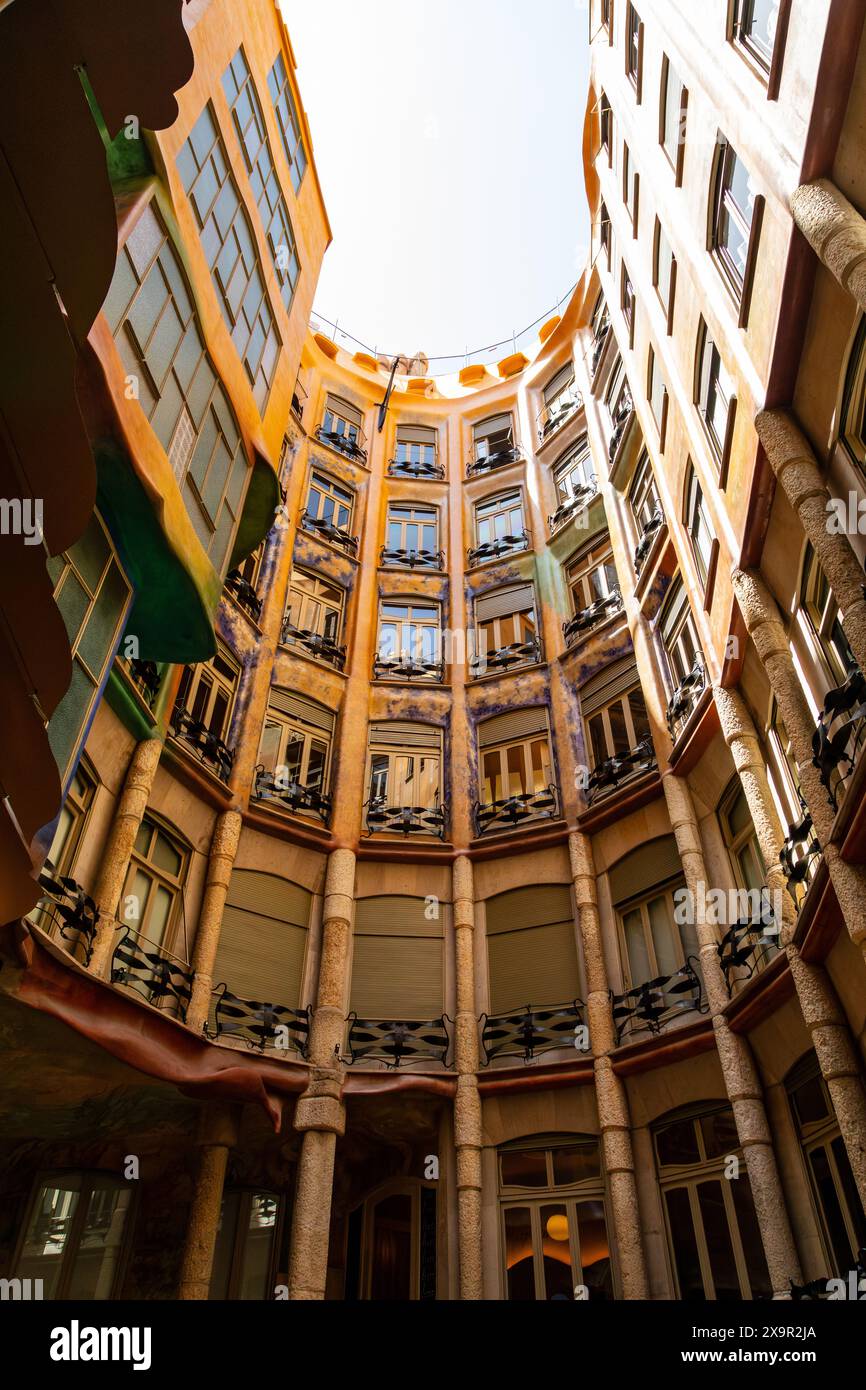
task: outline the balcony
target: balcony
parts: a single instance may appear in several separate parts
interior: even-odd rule
[[[260,620],[263,605],[252,585],[248,582],[239,569],[234,569],[228,575],[225,582],[225,587],[234,597],[240,607],[246,611],[256,624]]]
[[[789,827],[788,835],[780,853],[780,861],[786,880],[788,890],[799,911],[809,886],[817,870],[822,853],[821,845],[814,833],[812,818],[806,807],[803,797],[799,794],[803,819]]]
[[[558,789],[552,784],[541,792],[520,794],[488,803],[475,802],[474,817],[477,837],[480,838],[491,830],[513,829],[535,821],[557,818],[558,812]]]
[[[623,610],[624,603],[620,590],[613,590],[610,594],[597,600],[590,606],[580,611],[568,622],[563,623],[563,633],[567,648],[574,645],[603,622]]]
[[[442,571],[444,567],[444,553],[424,550],[391,549],[383,546],[380,555],[380,566],[390,566],[415,570],[416,568],[431,571]]]
[[[508,465],[521,462],[523,458],[523,451],[518,445],[513,443],[501,446],[489,453],[475,456],[467,465],[467,478],[485,475]]]
[[[654,512],[644,528],[634,553],[634,564],[636,576],[639,577],[652,548],[655,539],[665,522],[664,514],[657,504]]]
[[[299,380],[296,384],[292,399],[291,406],[292,413],[300,424],[302,421],[303,414],[308,398],[308,393]]]
[[[388,477],[407,478],[417,480],[442,481],[446,475],[444,465],[436,461],[412,460],[399,460],[393,457],[388,463]]]
[[[625,391],[616,414],[613,420],[613,428],[609,444],[608,454],[610,463],[614,462],[618,453],[620,446],[634,414],[634,407],[633,400],[629,391]]]
[[[213,992],[215,1003],[212,1014],[213,1026],[205,1025],[205,1034],[212,1041],[239,1039],[251,1049],[262,1052],[268,1047],[283,1051],[293,1050],[307,1057],[310,1026],[310,1009],[293,1009],[282,1005],[243,999],[229,992],[224,984],[219,984]]]
[[[595,479],[591,483],[587,483],[576,489],[574,495],[562,503],[554,514],[548,517],[548,525],[551,535],[583,510],[597,493],[597,485]]]
[[[866,740],[866,680],[858,667],[853,667],[843,684],[827,693],[812,742],[814,766],[820,771],[820,779],[827,791],[831,805],[837,811],[846,790],[846,783],[853,772]]]
[[[542,445],[583,407],[583,398],[576,386],[572,386],[549,404],[544,405],[537,417],[537,425],[539,444]]]
[[[429,661],[419,658],[413,658],[403,653],[399,656],[390,657],[378,654],[374,660],[373,675],[374,680],[421,681],[428,683],[441,684],[444,680],[445,666],[443,661]]]
[[[301,519],[301,526],[306,530],[318,535],[333,545],[341,547],[354,557],[358,554],[359,540],[340,528],[323,519],[318,519],[305,512]]]
[[[398,1021],[359,1019],[355,1013],[348,1015],[347,1061],[350,1066],[364,1059],[384,1061],[395,1070],[403,1063],[431,1058],[446,1067],[450,1043],[445,1016],[429,1021]]]
[[[426,835],[444,839],[447,816],[447,807],[443,802],[431,808],[388,806],[382,797],[366,803],[366,821],[368,834],[385,833],[401,834],[406,838],[415,835]]]
[[[100,915],[94,900],[73,877],[55,876],[47,867],[40,872],[38,882],[42,895],[31,917],[47,932],[56,927],[57,935],[69,943],[70,954],[87,966],[91,958]]]
[[[344,429],[333,428],[329,430],[321,424],[316,431],[316,438],[322,443],[354,462],[360,463],[366,466],[367,460],[366,436],[360,427],[346,423]]]
[[[704,691],[707,687],[706,674],[702,654],[697,654],[691,671],[682,681],[672,695],[666,710],[666,721],[672,742],[676,744],[682,734]]]
[[[501,672],[520,667],[540,663],[543,658],[541,640],[537,636],[526,642],[510,644],[489,654],[485,652],[475,656],[470,663],[470,671],[473,678],[478,678],[492,672]]]
[[[224,782],[228,781],[234,761],[235,754],[217,734],[200,721],[195,719],[183,706],[176,705],[172,713],[169,725],[171,733],[190,750]]]
[[[312,631],[296,628],[287,618],[283,624],[280,637],[281,644],[289,646],[301,646],[312,656],[327,662],[342,671],[345,665],[347,650],[345,646],[339,646],[326,637]]]
[[[578,1040],[578,1030],[585,1029],[584,1005],[579,999],[570,1003],[554,1006],[527,1006],[512,1013],[498,1016],[481,1015],[481,1042],[486,1066],[497,1056],[520,1056],[527,1065],[541,1053],[566,1047],[576,1047]]]
[[[492,559],[498,559],[503,555],[521,552],[528,549],[530,538],[528,533],[525,529],[517,536],[507,535],[469,550],[468,555],[468,562],[470,567]]]
[[[779,952],[779,926],[772,917],[768,924],[766,913],[739,920],[725,932],[717,948],[729,995],[733,995],[764,968]]]
[[[703,1015],[709,1009],[703,994],[702,981],[692,957],[681,969],[668,976],[657,977],[621,994],[612,996],[613,1021],[619,1044],[642,1032],[657,1034],[670,1022],[684,1013],[696,1012]]]
[[[605,796],[617,791],[621,785],[656,767],[656,757],[651,738],[647,736],[634,749],[622,754],[615,754],[593,769],[589,776],[587,784],[587,804],[592,805]]]
[[[190,965],[130,928],[126,928],[113,953],[110,978],[111,983],[141,994],[150,1005],[160,1008],[168,1001],[168,1012],[184,1022],[190,1001],[194,973]]]
[[[134,685],[150,708],[154,707],[160,689],[161,681],[159,670],[155,662],[133,658],[126,661],[126,669]]]
[[[314,814],[327,826],[330,821],[332,806],[331,798],[319,788],[304,785],[278,773],[270,773],[261,765],[255,770],[254,796],[256,800],[277,803],[281,808],[293,813],[306,812]]]

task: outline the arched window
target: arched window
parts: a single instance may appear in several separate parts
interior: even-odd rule
[[[849,358],[842,407],[842,442],[854,462],[861,471],[866,473],[866,314],[861,319]]]

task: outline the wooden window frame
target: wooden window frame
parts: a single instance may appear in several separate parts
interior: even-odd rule
[[[749,180],[753,177],[728,139],[718,132],[715,158],[713,162],[709,204],[708,251],[738,311],[737,326],[744,329],[747,325],[766,200],[763,194],[754,192],[751,219],[747,222],[745,214],[730,192],[730,172],[734,163],[741,163]],[[721,225],[723,213],[727,213],[730,221],[738,228],[746,243],[746,252],[742,277],[721,237]]]
[[[653,251],[653,285],[665,315],[667,335],[671,336],[673,332],[677,277],[677,260],[658,215],[655,221]],[[670,252],[670,271],[667,290],[667,300],[663,297],[659,274],[662,239]]]
[[[338,645],[342,636],[345,613],[345,592],[336,584],[300,567],[292,567],[285,617],[290,620],[298,602],[298,621],[292,621],[292,625],[297,629],[311,632]],[[316,591],[318,585],[324,585],[339,592],[340,596],[339,605]],[[328,614],[336,614],[336,625],[333,634],[329,635],[326,631]],[[302,620],[309,604],[315,604],[318,610],[313,619]],[[310,588],[301,587],[305,582]]]
[[[124,1215],[123,1233],[112,1278],[109,1299],[117,1298],[123,1285],[131,1254],[138,1198],[135,1184],[126,1182],[115,1174],[98,1170],[50,1168],[38,1171],[29,1194],[24,1217],[19,1229],[11,1269],[15,1277],[22,1261],[28,1229],[34,1216],[42,1189],[74,1177],[79,1180],[78,1198],[60,1263],[60,1273],[53,1301],[66,1299],[71,1284],[90,1201],[95,1191],[103,1190],[123,1192],[130,1191],[130,1200]]]
[[[224,1189],[220,1220],[220,1228],[225,1214],[225,1199],[235,1196],[239,1198],[231,1244],[225,1301],[238,1301],[242,1287],[247,1243],[250,1233],[250,1221],[253,1200],[257,1198],[273,1199],[277,1207],[267,1271],[265,1275],[265,1293],[262,1300],[272,1298],[285,1230],[286,1204],[282,1194],[257,1188],[228,1187]],[[215,1244],[213,1266],[216,1262],[216,1248]]]
[[[178,933],[179,917],[184,917],[184,895],[191,862],[191,849],[176,830],[150,811],[146,811],[136,837],[136,842],[144,824],[151,827],[151,837],[146,852],[140,851],[135,843],[131,851],[120,901],[123,923],[153,950],[174,954],[173,949]],[[148,935],[149,918],[157,887],[161,887],[170,894],[172,901],[161,938],[157,941]],[[150,880],[148,896],[142,915],[133,920],[125,915],[126,898],[134,895],[133,891],[138,872]],[[160,834],[164,837],[181,859],[179,871],[175,876],[153,862],[151,856]],[[189,951],[185,940],[183,956],[178,953],[178,959],[189,960]]]
[[[708,324],[702,317],[699,325],[698,344],[696,358],[695,403],[718,473],[718,484],[721,491],[725,490],[731,455],[737,412],[737,397],[735,387],[725,368],[720,349],[710,333]],[[719,436],[710,421],[710,402],[713,383],[722,400],[726,399],[720,388],[720,379],[723,372],[730,382],[730,392],[727,398],[727,410],[724,437]],[[718,371],[713,375],[713,358],[718,360]],[[706,359],[708,350],[710,354],[709,364]]]
[[[755,0],[730,0],[728,22],[728,39],[753,73],[767,87],[767,100],[778,100],[791,10],[791,0],[780,0],[772,51],[769,58],[759,45],[750,42],[743,32],[743,13]]]
[[[376,656],[380,660],[402,659],[439,662],[443,660],[444,635],[442,619],[442,605],[436,600],[417,595],[402,596],[389,594],[380,596],[378,608]],[[418,634],[433,633],[433,653],[429,658],[424,651],[424,637],[416,638],[415,651],[403,645],[407,629],[415,629]],[[385,627],[394,625],[400,632],[399,649],[389,653],[383,646],[383,634]],[[385,611],[388,606],[406,608],[407,618],[391,618],[386,615]],[[418,615],[435,614],[435,621],[423,621],[421,616],[413,616],[416,611]],[[426,678],[434,682],[435,675]],[[394,679],[386,675],[383,679]]]
[[[257,757],[257,762],[275,776],[279,767],[288,769],[287,752],[290,745],[301,743],[301,753],[296,780],[299,785],[324,795],[328,794],[330,783],[333,752],[333,735],[329,731],[307,723],[299,716],[292,716],[270,706],[264,718]],[[321,779],[318,783],[309,783],[309,768],[313,747],[317,743],[322,745],[324,750]],[[263,753],[263,745],[269,729],[280,730],[272,768]]]
[[[636,748],[640,742],[631,711],[630,698],[635,692],[639,693],[643,701],[649,729],[649,718],[643,691],[639,681],[635,682],[629,689],[615,696],[583,719],[586,751],[592,771],[613,757]],[[609,712],[614,706],[618,706],[623,710],[628,744],[628,749],[617,749],[612,733]],[[606,750],[606,757],[596,764],[594,747],[591,731],[593,721],[597,721],[600,715]]]
[[[614,592],[619,592],[620,588],[614,560],[612,544],[609,534],[603,532],[579,552],[566,566],[566,579],[572,603],[572,610],[575,615],[589,607],[600,598],[607,598]],[[601,576],[600,594],[593,594],[592,577],[597,574]],[[613,583],[610,579],[609,569],[613,570]]]
[[[204,683],[208,682],[209,692],[199,714],[193,715],[220,739],[226,742],[230,731],[241,674],[240,662],[219,642],[217,653],[207,662],[185,667],[176,699],[192,716],[198,693]],[[227,697],[225,712],[219,730],[210,723],[217,698],[220,693]],[[232,682],[227,672],[218,669],[214,664],[219,659],[235,674]]]
[[[662,60],[660,90],[659,143],[665,156],[674,172],[676,187],[680,187],[683,181],[684,161],[687,136],[687,122],[689,93],[668,55],[664,54]],[[675,157],[672,157],[666,140],[667,128],[667,110],[668,86],[672,75],[679,84],[680,91],[678,131]]]
[[[625,989],[636,989],[647,981],[635,977],[629,953],[624,917],[635,911],[639,913],[650,973],[648,980],[666,976],[666,970],[660,962],[649,912],[649,904],[664,899],[668,912],[668,926],[675,957],[678,961],[677,970],[686,967],[688,955],[676,917],[675,891],[684,886],[685,882],[683,875],[678,875],[642,891],[616,905],[615,913]]]
[[[329,496],[334,502],[334,515],[339,508],[348,508],[349,514],[344,525],[337,520],[329,523],[348,533],[353,521],[356,496],[355,490],[316,465],[311,468],[306,495],[305,514],[314,520],[324,520],[323,516],[312,512],[310,504],[313,490],[317,489],[323,500],[321,506],[324,511],[325,499]]]
[[[624,49],[626,78],[635,90],[636,102],[639,106],[642,100],[643,76],[644,34],[644,24],[633,1],[628,0],[627,4]]]
[[[545,731],[497,742],[479,749],[479,799],[486,805],[515,796],[529,795],[534,796],[540,795],[555,783],[555,769],[551,736],[549,728]],[[523,766],[524,790],[511,791],[508,754],[517,748],[523,751]],[[548,779],[537,788],[534,783],[532,753],[533,747],[543,744],[547,754]],[[499,762],[499,779],[502,789],[500,796],[487,796],[487,780],[485,770],[486,760],[498,754]],[[542,776],[544,764],[542,760]]]
[[[528,531],[525,499],[522,486],[493,494],[476,502],[474,509],[474,526],[476,546],[493,543],[496,539],[495,535],[488,541],[482,539],[479,533],[479,523],[490,522],[496,516],[515,510],[515,499],[519,502],[521,517],[520,531]],[[485,508],[491,508],[489,515],[482,517],[478,514]],[[507,507],[503,506],[506,502],[511,504]]]
[[[413,789],[409,794],[409,800],[402,800],[398,797],[390,795],[397,773],[397,759],[413,759],[418,763],[429,761],[435,762],[438,775],[438,787],[432,803],[426,810],[442,809],[444,804],[443,789],[444,763],[440,736],[439,746],[432,748],[408,748],[400,744],[398,740],[391,744],[378,744],[368,747],[364,786],[369,803],[380,802],[388,807],[397,807],[405,805],[422,805],[420,790],[421,767],[412,770]],[[375,757],[387,758],[388,765],[385,777],[385,792],[381,798],[373,798],[373,761]],[[408,778],[401,785],[407,786]]]
[[[687,464],[684,497],[683,523],[688,536],[693,560],[704,594],[704,609],[710,611],[720,551],[720,545],[710,521],[704,490],[693,463],[690,458]],[[700,550],[697,539],[701,519],[710,539],[709,553],[705,560]]]

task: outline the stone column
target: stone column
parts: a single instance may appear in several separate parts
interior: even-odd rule
[[[759,575],[753,571],[735,570],[732,575],[732,583],[741,613],[774,693],[798,767],[801,787],[849,935],[862,951],[866,952],[866,875],[862,867],[849,864],[842,860],[838,846],[830,842],[834,813],[828,794],[812,761],[812,741],[814,722],[796,670],[777,606]]]
[[[457,1177],[459,1282],[461,1300],[479,1300],[483,1298],[482,1273],[482,1110],[477,1080],[479,1062],[474,963],[474,889],[472,863],[466,856],[455,859],[453,870],[453,912],[456,964],[455,1066],[457,1073],[457,1090],[454,1121]]]
[[[339,1057],[343,1038],[354,893],[355,854],[347,849],[336,849],[329,857],[326,876],[318,991],[310,1038],[310,1077],[306,1091],[298,1100],[293,1127],[303,1134],[294,1205],[289,1262],[289,1298],[295,1300],[324,1300],[326,1286],[334,1164],[337,1138],[345,1133],[345,1108],[341,1097],[343,1072]]]
[[[643,1247],[627,1095],[622,1081],[613,1070],[610,1055],[616,1044],[596,892],[596,878],[590,839],[578,831],[569,835],[570,860],[587,978],[587,1018],[594,1061],[595,1083],[603,1150],[611,1200],[611,1212],[618,1253],[619,1268],[624,1299],[643,1300],[650,1295]]]
[[[719,1062],[745,1159],[764,1251],[775,1298],[790,1298],[790,1279],[801,1283],[802,1275],[783,1193],[764,1104],[762,1086],[747,1038],[732,1032],[723,1012],[729,1000],[717,948],[717,935],[714,925],[708,921],[702,907],[709,888],[696,813],[687,781],[667,772],[662,778],[669,813],[695,915],[703,981],[715,1034]]]
[[[782,902],[781,943],[785,948],[805,1024],[809,1028],[822,1074],[830,1092],[861,1200],[866,1208],[866,1099],[855,1044],[832,982],[822,967],[805,963],[791,940],[797,923],[793,900],[785,890],[779,856],[784,836],[769,785],[758,736],[746,706],[738,692],[715,687],[714,693],[723,735],[729,747],[746,796],[767,873],[767,884],[776,903]]]
[[[863,570],[846,533],[830,526],[832,513],[828,509],[830,496],[808,441],[793,418],[783,410],[760,411],[756,419],[756,428],[774,472],[792,505],[815,552],[816,558],[833,591],[843,617],[843,626],[854,656],[862,670],[866,671],[866,601]]]
[[[237,1143],[239,1116],[238,1108],[222,1105],[210,1105],[201,1113],[198,1139],[199,1151],[197,1172],[185,1237],[178,1294],[179,1300],[204,1300],[208,1299],[229,1151]]]
[[[218,947],[224,909],[242,827],[242,817],[239,811],[227,811],[217,817],[210,848],[204,893],[196,932],[192,963],[194,977],[186,1021],[189,1027],[199,1032],[207,1019],[211,996],[214,985],[213,973]]]
[[[792,198],[792,212],[797,225],[819,258],[849,294],[866,310],[866,220],[830,180],[823,178],[799,187]]]
[[[118,906],[134,843],[147,807],[162,749],[162,742],[156,738],[139,742],[132,755],[106,843],[93,895],[100,914],[99,924],[94,938],[89,970],[96,975],[104,976],[113,953]]]

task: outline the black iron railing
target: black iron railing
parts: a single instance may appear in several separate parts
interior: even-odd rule
[[[656,537],[664,524],[665,519],[660,507],[656,506],[655,510],[644,528],[634,553],[634,564],[636,575],[638,578],[649,555]]]
[[[369,834],[386,833],[400,834],[407,838],[414,835],[426,835],[444,839],[447,816],[447,807],[445,803],[440,803],[431,808],[390,806],[382,799],[376,799],[365,804],[367,829]]]
[[[525,529],[517,536],[508,535],[491,542],[487,542],[469,551],[468,556],[469,565],[472,566],[490,559],[496,559],[503,555],[522,551],[528,548],[529,542],[529,533]]]
[[[469,461],[467,468],[467,477],[480,476],[511,464],[520,462],[523,458],[523,451],[518,445],[511,445],[490,453],[478,456]]]
[[[634,405],[630,392],[625,392],[619,407],[613,420],[613,428],[609,444],[609,461],[613,463],[634,414]]]
[[[548,526],[551,533],[555,532],[569,520],[584,510],[588,504],[597,493],[597,485],[594,479],[591,483],[586,483],[575,489],[573,496],[564,501],[553,515],[548,517]]]
[[[292,1049],[307,1057],[310,1026],[310,1009],[294,1009],[282,1005],[245,999],[232,994],[223,982],[213,990],[213,1028],[205,1024],[204,1032],[214,1042],[226,1037],[243,1040],[250,1049],[262,1051],[269,1047],[287,1051]]]
[[[803,815],[800,821],[790,826],[780,854],[780,860],[789,892],[799,910],[809,884],[817,870],[822,851],[819,841],[814,832],[813,821],[801,793],[798,794]]]
[[[437,1019],[425,1021],[398,1021],[361,1019],[354,1012],[346,1018],[349,1025],[347,1034],[348,1064],[352,1065],[360,1060],[382,1060],[395,1070],[403,1063],[431,1058],[446,1066],[450,1045],[450,1039],[446,1024],[451,1021],[444,1015]]]
[[[171,1012],[184,1022],[190,1001],[194,974],[191,966],[153,943],[139,933],[127,927],[114,949],[111,968],[111,983],[136,991],[155,1007],[161,1007],[167,1000],[171,1006]]]
[[[844,795],[845,785],[859,759],[866,737],[866,679],[856,666],[849,673],[843,684],[827,693],[812,742],[814,766],[820,771],[820,780],[827,790],[831,805],[838,810],[840,793]]]
[[[305,512],[301,519],[303,529],[318,535],[332,544],[342,548],[352,555],[357,555],[359,544],[358,538],[322,519],[314,517]]]
[[[770,913],[738,921],[725,932],[717,947],[729,994],[733,993],[759,972],[778,954],[781,923],[777,923]]]
[[[234,761],[235,754],[218,735],[200,721],[196,719],[181,705],[175,705],[170,722],[170,728],[173,735],[192,751],[224,781],[228,781]]]
[[[591,805],[603,796],[616,790],[624,783],[656,767],[656,757],[651,738],[647,736],[631,751],[610,757],[590,772],[587,782],[587,802]]]
[[[684,678],[671,697],[666,710],[666,720],[672,741],[676,743],[683,732],[707,685],[705,668],[702,656],[696,653],[694,665],[690,673]]]
[[[563,633],[567,646],[572,646],[596,627],[623,609],[624,603],[620,590],[613,590],[610,594],[597,600],[593,604],[577,613],[573,618],[563,624]]]
[[[657,977],[621,994],[611,996],[613,1019],[618,1041],[645,1031],[656,1034],[672,1019],[689,1012],[706,1013],[708,1009],[696,963],[691,956],[682,968],[670,975]]]
[[[538,443],[543,444],[583,407],[583,398],[576,386],[572,387],[558,396],[556,400],[543,406],[537,417]]]
[[[398,656],[390,657],[378,655],[374,658],[373,673],[374,679],[386,679],[406,681],[422,681],[430,683],[443,683],[445,671],[444,661],[429,661],[419,658],[412,658],[404,654]]]
[[[526,642],[512,644],[489,653],[483,652],[473,657],[470,663],[470,674],[476,678],[482,676],[490,671],[503,671],[516,667],[539,663],[542,659],[542,648],[540,638],[536,636]]]
[[[257,800],[276,803],[290,812],[309,812],[319,817],[325,825],[329,824],[332,811],[331,798],[319,788],[306,786],[278,772],[269,772],[262,766],[258,766],[255,773],[254,795]]]
[[[488,803],[476,802],[474,808],[476,834],[478,839],[492,829],[515,828],[534,821],[556,818],[558,814],[558,789],[552,784],[540,792],[520,794]]]
[[[578,1031],[585,1029],[584,1003],[578,999],[566,1004],[551,1006],[526,1006],[522,1009],[498,1016],[481,1015],[481,1042],[486,1066],[496,1056],[521,1056],[527,1064],[542,1052],[575,1046],[579,1040]]]
[[[363,431],[359,430],[353,435],[334,430],[326,430],[323,426],[319,426],[316,431],[316,438],[325,445],[335,450],[353,461],[366,464],[367,458],[366,439]]]
[[[263,605],[252,585],[248,582],[239,569],[234,569],[228,575],[225,582],[225,588],[231,592],[238,603],[253,619],[257,624],[260,619]]]
[[[829,1300],[842,1298],[859,1301],[866,1301],[866,1246],[859,1248],[856,1263],[853,1268],[837,1278],[820,1278],[798,1286],[790,1279],[791,1301]],[[845,1293],[839,1290],[840,1277]]]
[[[441,550],[437,552],[422,550],[394,549],[383,547],[380,554],[380,565],[414,569],[418,568],[427,570],[440,571],[444,569],[444,554]]]
[[[390,460],[388,467],[388,475],[394,477],[405,477],[423,480],[445,480],[445,466],[438,462],[430,462],[418,460],[399,460],[395,458]]]
[[[128,661],[127,666],[131,679],[144,698],[149,707],[153,708],[159,693],[161,681],[158,665],[152,661],[133,658]]]
[[[308,630],[298,629],[287,618],[282,625],[280,640],[283,645],[295,645],[303,647],[308,653],[333,665],[339,670],[343,670],[346,658],[346,647],[338,645],[320,634]]]
[[[94,900],[75,879],[54,874],[47,868],[40,872],[38,882],[42,895],[34,912],[51,923],[61,938],[70,943],[70,954],[77,958],[76,952],[81,951],[82,963],[88,965],[91,958],[100,915]],[[45,929],[44,919],[40,924]]]

